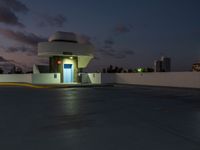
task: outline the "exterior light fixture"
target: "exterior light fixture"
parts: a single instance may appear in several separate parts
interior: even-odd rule
[[[57,63],[59,65],[62,63],[61,60],[58,60]]]
[[[71,56],[68,58],[73,59],[73,57]]]

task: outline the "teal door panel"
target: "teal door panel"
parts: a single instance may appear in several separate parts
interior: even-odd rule
[[[63,69],[63,76],[64,80],[63,78],[64,83],[69,83],[73,82],[73,65],[71,64],[64,64]]]

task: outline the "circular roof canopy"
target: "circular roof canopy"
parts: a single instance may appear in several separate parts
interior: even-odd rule
[[[75,33],[71,32],[65,32],[59,31],[50,36],[48,40],[49,42],[58,41],[62,41],[75,43],[79,42],[77,41],[77,37]]]

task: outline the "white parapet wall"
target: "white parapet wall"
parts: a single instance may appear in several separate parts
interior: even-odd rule
[[[42,73],[40,74],[32,74],[32,83],[35,84],[60,84],[61,82],[60,73]]]
[[[117,77],[115,73],[101,73],[101,83],[104,84],[108,84],[106,83],[112,84],[116,83],[117,79],[115,78]]]
[[[83,73],[82,76],[82,83],[91,84],[104,84],[108,83],[113,84],[128,84],[137,85],[158,86],[176,87],[195,88],[200,88],[200,72],[164,72],[162,73]],[[1,74],[0,77],[0,82],[21,82],[37,84],[60,84],[61,82],[61,77],[60,73],[44,73],[40,74]]]
[[[111,74],[105,73],[107,74],[102,74],[102,83],[108,83],[127,84],[139,85],[158,86],[176,87],[195,88],[200,88],[200,72],[163,72],[161,73],[121,73]]]
[[[87,84],[101,84],[102,83],[101,80],[101,73],[81,73],[81,81],[84,85],[84,83]]]
[[[32,83],[32,74],[1,74],[0,77],[0,82],[5,82],[3,83],[8,82],[18,82],[21,83],[19,82],[24,83]]]

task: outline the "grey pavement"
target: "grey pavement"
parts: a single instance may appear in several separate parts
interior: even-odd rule
[[[200,90],[168,88],[132,86],[116,86],[114,87],[78,88],[42,89],[37,89],[18,87],[0,87],[0,149],[3,150],[94,150],[186,150],[200,150]]]

